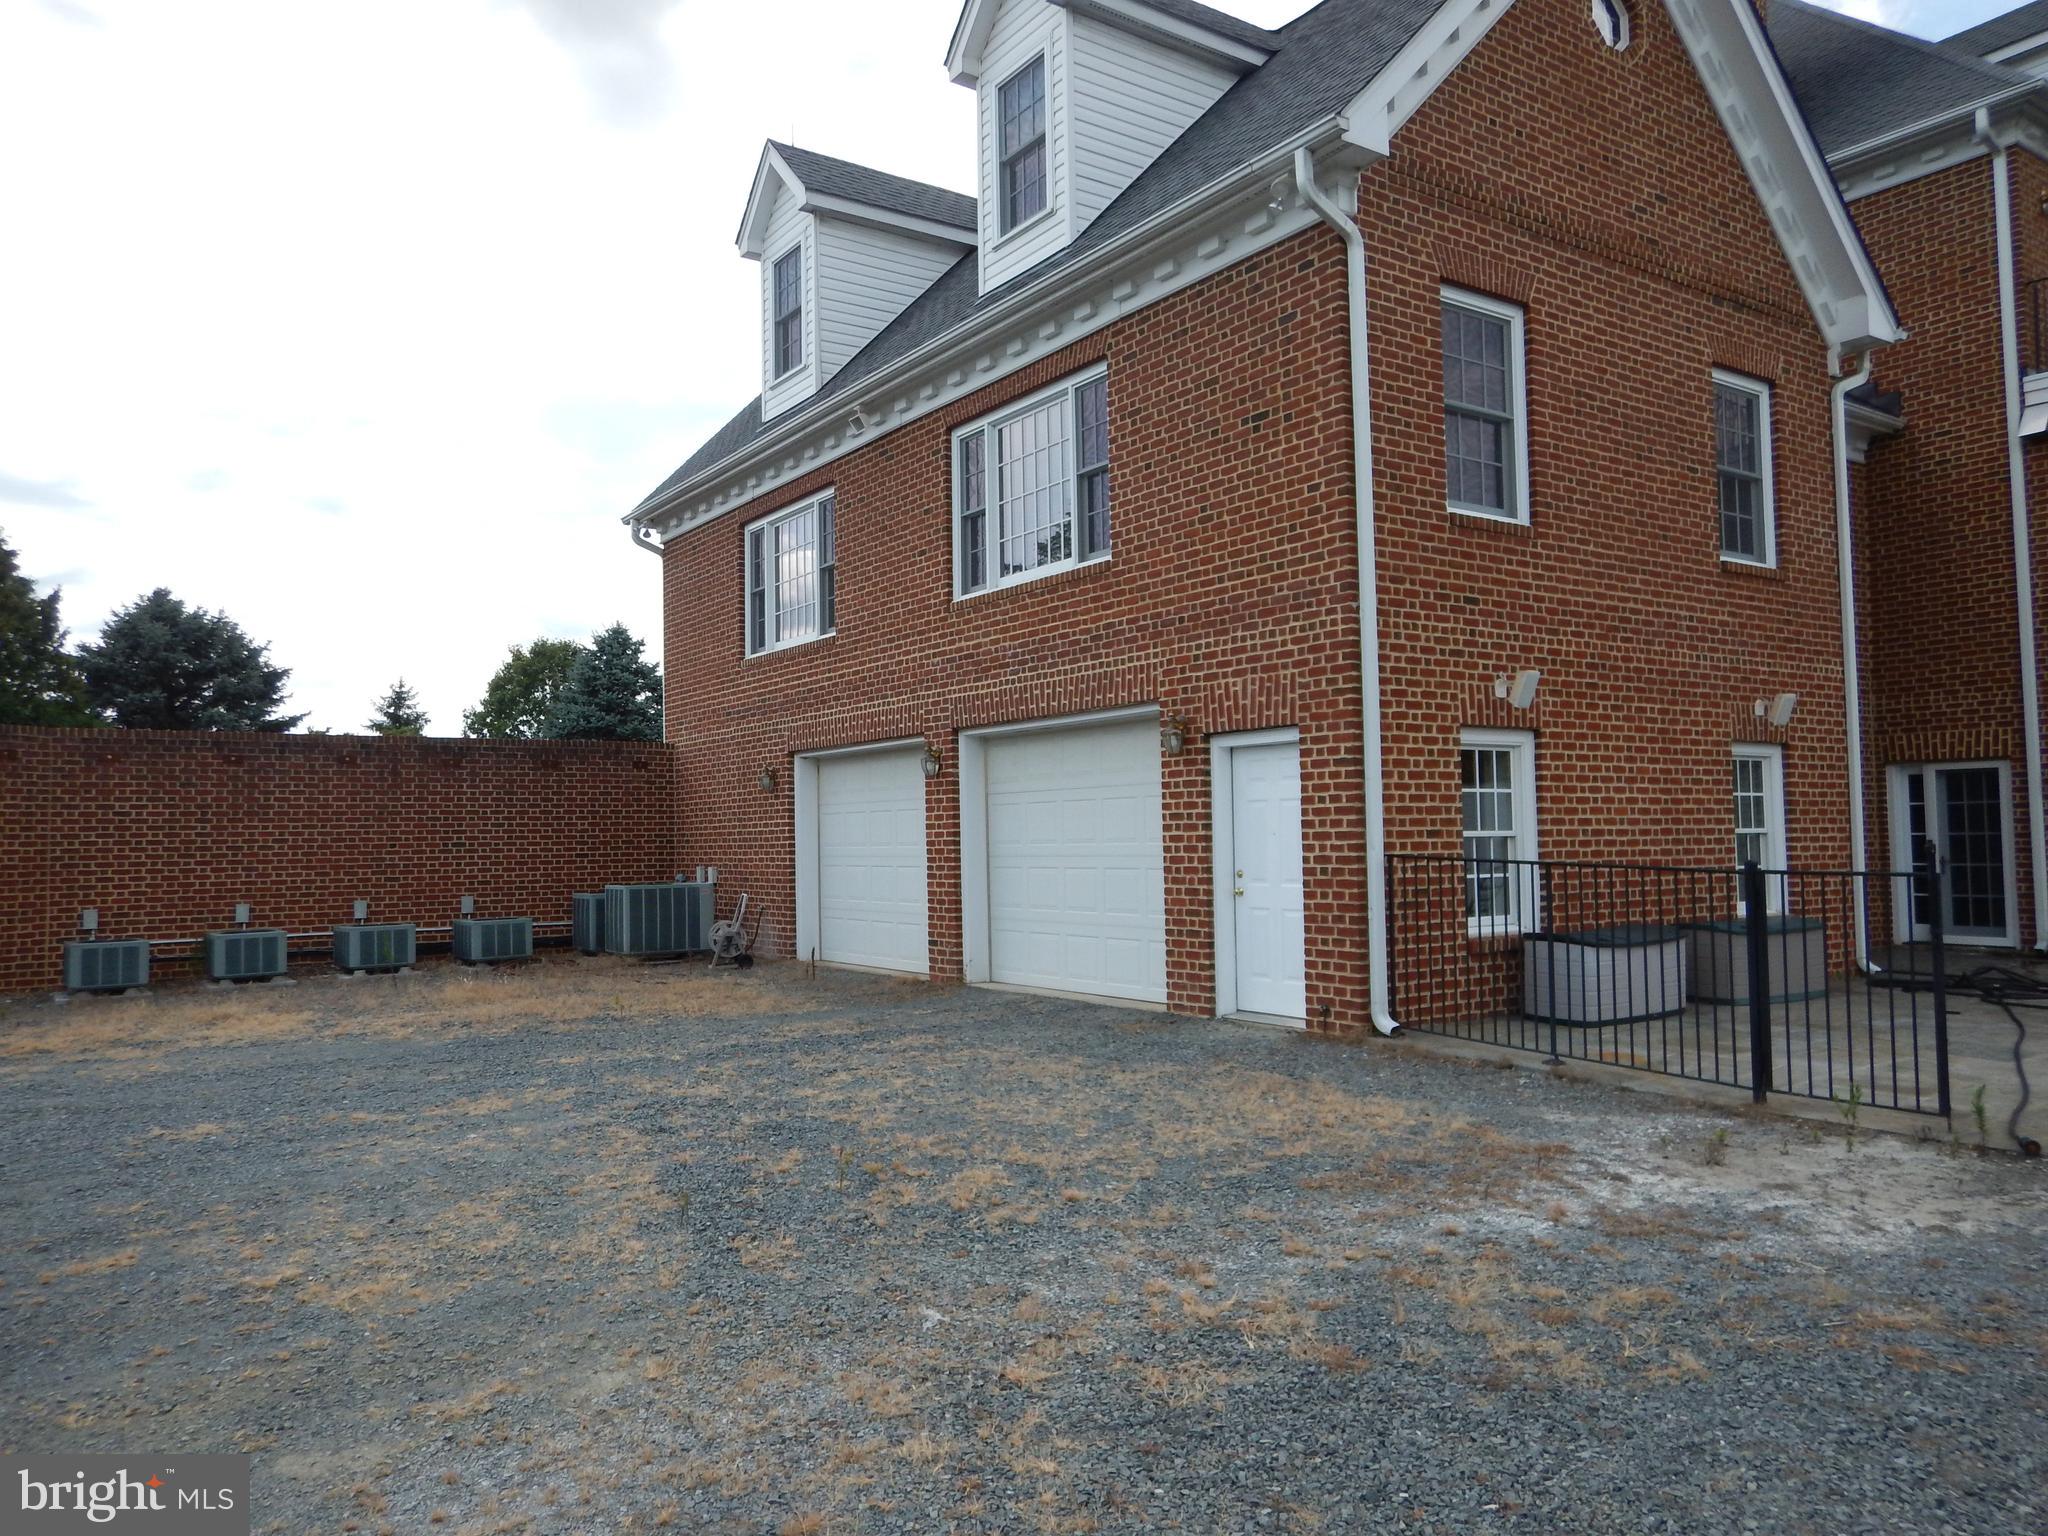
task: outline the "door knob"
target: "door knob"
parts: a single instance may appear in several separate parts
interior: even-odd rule
[[[1234,888],[1233,895],[1237,897],[1241,897],[1245,894],[1242,887]]]

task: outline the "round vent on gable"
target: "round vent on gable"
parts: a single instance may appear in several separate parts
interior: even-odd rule
[[[1593,24],[1604,43],[1613,50],[1620,51],[1627,49],[1630,41],[1630,25],[1628,9],[1622,0],[1591,0],[1591,13]]]

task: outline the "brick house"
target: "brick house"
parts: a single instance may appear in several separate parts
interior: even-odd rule
[[[764,148],[738,242],[761,266],[762,393],[629,515],[634,537],[662,557],[668,658],[694,682],[669,691],[668,735],[681,757],[684,850],[768,906],[764,944],[821,961],[1337,1027],[1388,1028],[1386,853],[1732,864],[1739,839],[1772,862],[1843,868],[1853,840],[1837,460],[1858,359],[1898,338],[1893,312],[1747,0],[1330,0],[1272,32],[1185,0],[969,0],[949,44],[948,73],[979,96],[979,187],[971,199],[779,144]],[[1513,929],[1530,898],[1515,874],[1466,884],[1459,920]]]
[[[1865,858],[1871,868],[1907,868],[1923,839],[1932,838],[1950,869],[1945,924],[1952,935],[1985,946],[2038,946],[2048,932],[2048,849],[2044,849],[2040,683],[2044,661],[2040,550],[2048,538],[2048,468],[2039,445],[2048,431],[2048,308],[2048,115],[2048,4],[2032,4],[1937,45],[1791,0],[1773,0],[1769,26],[1786,71],[1887,286],[1907,336],[1878,355],[1871,389],[1852,403],[1862,662]],[[1879,914],[1901,939],[1926,931],[1923,911]]]

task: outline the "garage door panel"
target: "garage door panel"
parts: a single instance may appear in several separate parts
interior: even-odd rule
[[[985,756],[988,814],[991,978],[999,981],[1155,1001],[1165,998],[1163,869],[1160,834],[1159,764],[1156,728],[1148,722],[1036,732],[992,739]]]
[[[928,972],[928,919],[923,778],[915,749],[819,759],[817,766],[819,905],[818,953],[821,960],[923,974]]]

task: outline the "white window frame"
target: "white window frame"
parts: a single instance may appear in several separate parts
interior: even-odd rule
[[[806,265],[803,239],[799,240],[770,260],[767,270],[768,277],[769,363],[771,384],[787,379],[800,370],[807,360]],[[796,356],[786,367],[780,366],[779,345],[780,317],[777,312],[777,276],[782,263],[792,257],[796,260]]]
[[[1052,216],[1057,204],[1054,165],[1055,134],[1054,129],[1055,90],[1051,49],[1041,49],[1036,57],[1041,67],[1044,90],[1045,195],[1041,209],[1022,220],[1005,226],[1008,209],[1004,178],[1002,90],[1032,66],[1032,57],[1025,57],[991,89],[992,198],[994,207],[995,236],[992,244],[999,247]]]
[[[1945,801],[1936,777],[1944,769],[1995,769],[1998,775],[2005,882],[2006,927],[2002,935],[1973,930],[1947,932],[1947,941],[1985,948],[2017,948],[2021,915],[2018,907],[2016,821],[2012,783],[2013,763],[2003,759],[1954,759],[1888,764],[1887,779],[1892,867],[1901,873],[1914,869],[1906,778],[1915,771],[1927,774],[1926,807],[1930,831]],[[1894,890],[1893,901],[1894,937],[1899,943],[1917,942],[1909,900],[1904,892]],[[1937,848],[1944,841],[1936,834]]]
[[[1606,46],[1617,52],[1625,51],[1630,44],[1632,27],[1626,0],[1591,0],[1591,18],[1597,34]]]
[[[1763,790],[1765,825],[1763,829],[1764,856],[1759,862],[1762,869],[1769,871],[1786,871],[1788,864],[1783,747],[1769,743],[1736,743],[1731,753],[1730,810],[1733,817],[1732,763],[1739,761],[1757,761],[1763,765]],[[1767,913],[1780,914],[1786,909],[1785,878],[1781,875],[1766,881]],[[1741,830],[1738,826],[1731,833],[1731,845]],[[1738,898],[1738,911],[1743,905]]]
[[[1440,304],[1463,308],[1508,322],[1509,333],[1508,350],[1512,451],[1507,469],[1510,479],[1510,506],[1507,512],[1460,503],[1447,497],[1447,509],[1457,515],[1525,526],[1530,522],[1530,471],[1525,342],[1525,312],[1523,307],[1466,289],[1447,284],[1440,286]]]
[[[1104,563],[1114,558],[1114,467],[1111,471],[1111,535],[1109,547],[1085,557],[1080,556],[1079,499],[1073,492],[1079,443],[1078,414],[1072,401],[1083,386],[1107,378],[1107,365],[1098,363],[953,430],[950,466],[952,514],[951,564],[954,600],[963,601],[1072,569]],[[1073,556],[1007,576],[999,575],[1001,538],[998,429],[1064,395],[1068,401],[1070,516],[1073,523]],[[960,497],[964,440],[983,433],[985,582],[970,589],[963,585],[961,563],[962,508]]]
[[[1532,863],[1540,858],[1534,733],[1523,730],[1466,727],[1459,733],[1459,818],[1460,860],[1464,859],[1462,756],[1466,750],[1504,750],[1510,753],[1513,776],[1510,798],[1515,821],[1515,861]],[[1515,936],[1541,925],[1541,909],[1539,871],[1527,869],[1509,874],[1509,912],[1505,917],[1471,916],[1466,919],[1468,934],[1473,937]]]
[[[1778,563],[1775,517],[1772,387],[1769,381],[1721,368],[1711,369],[1712,388],[1724,387],[1754,396],[1759,402],[1758,420],[1760,476],[1760,555],[1749,556],[1728,552],[1723,538],[1719,494],[1718,412],[1714,413],[1713,438],[1714,508],[1716,544],[1723,563],[1774,569]]]
[[[742,532],[743,573],[742,602],[743,649],[748,658],[800,647],[836,633],[836,553],[838,540],[836,490],[828,487],[752,522]],[[829,563],[820,559],[814,573],[817,582],[814,600],[820,611],[818,627],[810,634],[786,639],[775,638],[776,610],[771,606],[765,615],[763,644],[755,647],[752,628],[751,599],[755,581],[755,533],[762,533],[764,546],[769,529],[808,512],[815,511],[828,500],[834,503],[832,546],[833,558]],[[834,574],[833,621],[829,626],[824,622],[822,610],[825,605],[824,574],[828,564]]]

